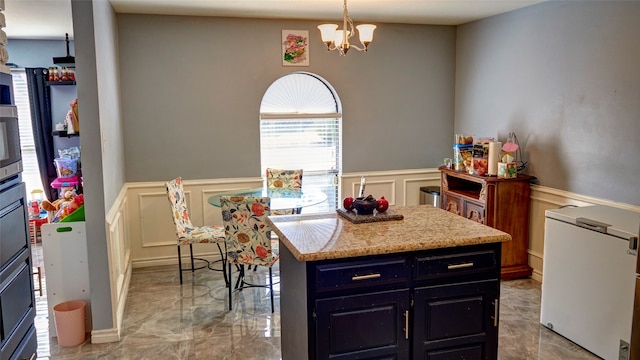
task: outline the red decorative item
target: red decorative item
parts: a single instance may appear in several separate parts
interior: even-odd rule
[[[387,210],[389,206],[389,204],[387,200],[386,200],[383,195],[381,198],[377,200],[377,204],[376,209],[378,212],[383,212]]]
[[[346,197],[343,201],[343,205],[346,210],[350,211],[354,209],[354,204],[353,206],[354,198],[352,197]]]

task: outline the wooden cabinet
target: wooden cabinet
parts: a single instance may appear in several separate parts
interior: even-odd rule
[[[281,284],[289,290],[281,294],[283,360],[368,359],[457,359],[482,360],[497,359],[500,257],[501,243],[486,244],[385,255],[306,262],[298,262],[286,247],[281,247],[281,270]]]
[[[503,243],[502,248],[502,271],[501,275],[502,279],[510,279],[530,276],[533,270],[528,264],[528,248],[530,200],[530,183],[535,177],[520,174],[514,179],[505,179],[493,177],[477,176],[440,167],[441,175],[441,205],[443,209],[449,211],[508,233],[512,236],[512,241]]]

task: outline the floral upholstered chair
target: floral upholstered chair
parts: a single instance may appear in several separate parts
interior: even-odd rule
[[[303,169],[288,170],[268,168],[266,170],[266,178],[267,188],[278,189],[294,189],[299,190],[302,186]],[[281,215],[300,214],[301,208],[292,209],[275,210],[271,213],[274,215]]]
[[[272,267],[278,259],[277,255],[273,253],[271,245],[271,228],[266,222],[266,218],[271,214],[269,206],[271,198],[265,197],[221,196],[221,203],[222,215],[226,239],[227,257],[229,281],[229,310],[232,310],[232,265],[238,265],[239,275],[234,288],[239,291],[248,287],[269,287],[271,299],[271,309],[274,313],[274,295],[273,290]],[[268,267],[269,271],[269,285],[259,285],[246,283],[244,265],[258,265]]]
[[[197,243],[211,243],[217,245],[221,256],[222,268],[219,270],[224,272],[225,282],[227,281],[225,267],[226,261],[226,257],[220,245],[225,243],[225,235],[224,228],[220,226],[194,226],[191,222],[183,188],[182,180],[180,177],[165,183],[168,199],[171,205],[172,217],[176,230],[179,266],[180,281],[181,285],[183,282],[182,271],[193,271],[207,267],[211,269],[211,264],[208,260],[200,258],[194,258],[192,244]],[[191,265],[191,268],[182,269],[181,245],[189,245]],[[204,261],[206,264],[195,268],[194,260]]]

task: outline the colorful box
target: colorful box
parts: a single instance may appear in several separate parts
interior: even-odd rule
[[[75,176],[77,171],[78,165],[78,159],[66,158],[55,158],[54,161],[56,167],[58,178],[67,178]]]
[[[509,179],[518,177],[517,176],[517,163],[513,162],[506,163],[502,162],[498,162],[498,167],[497,176],[500,178],[505,178]]]
[[[456,171],[468,171],[472,166],[472,159],[473,145],[469,144],[470,145],[464,145],[454,144],[454,149],[453,166]]]

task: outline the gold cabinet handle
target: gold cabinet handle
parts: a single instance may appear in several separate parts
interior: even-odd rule
[[[405,319],[405,339],[409,340],[409,312],[407,309],[404,313]]]
[[[371,279],[380,278],[381,276],[381,274],[377,273],[378,274],[360,275],[356,275],[352,277],[352,281],[364,280]]]
[[[474,264],[473,262],[469,262],[467,263],[448,265],[447,268],[449,270],[460,269],[472,267],[474,266]]]

